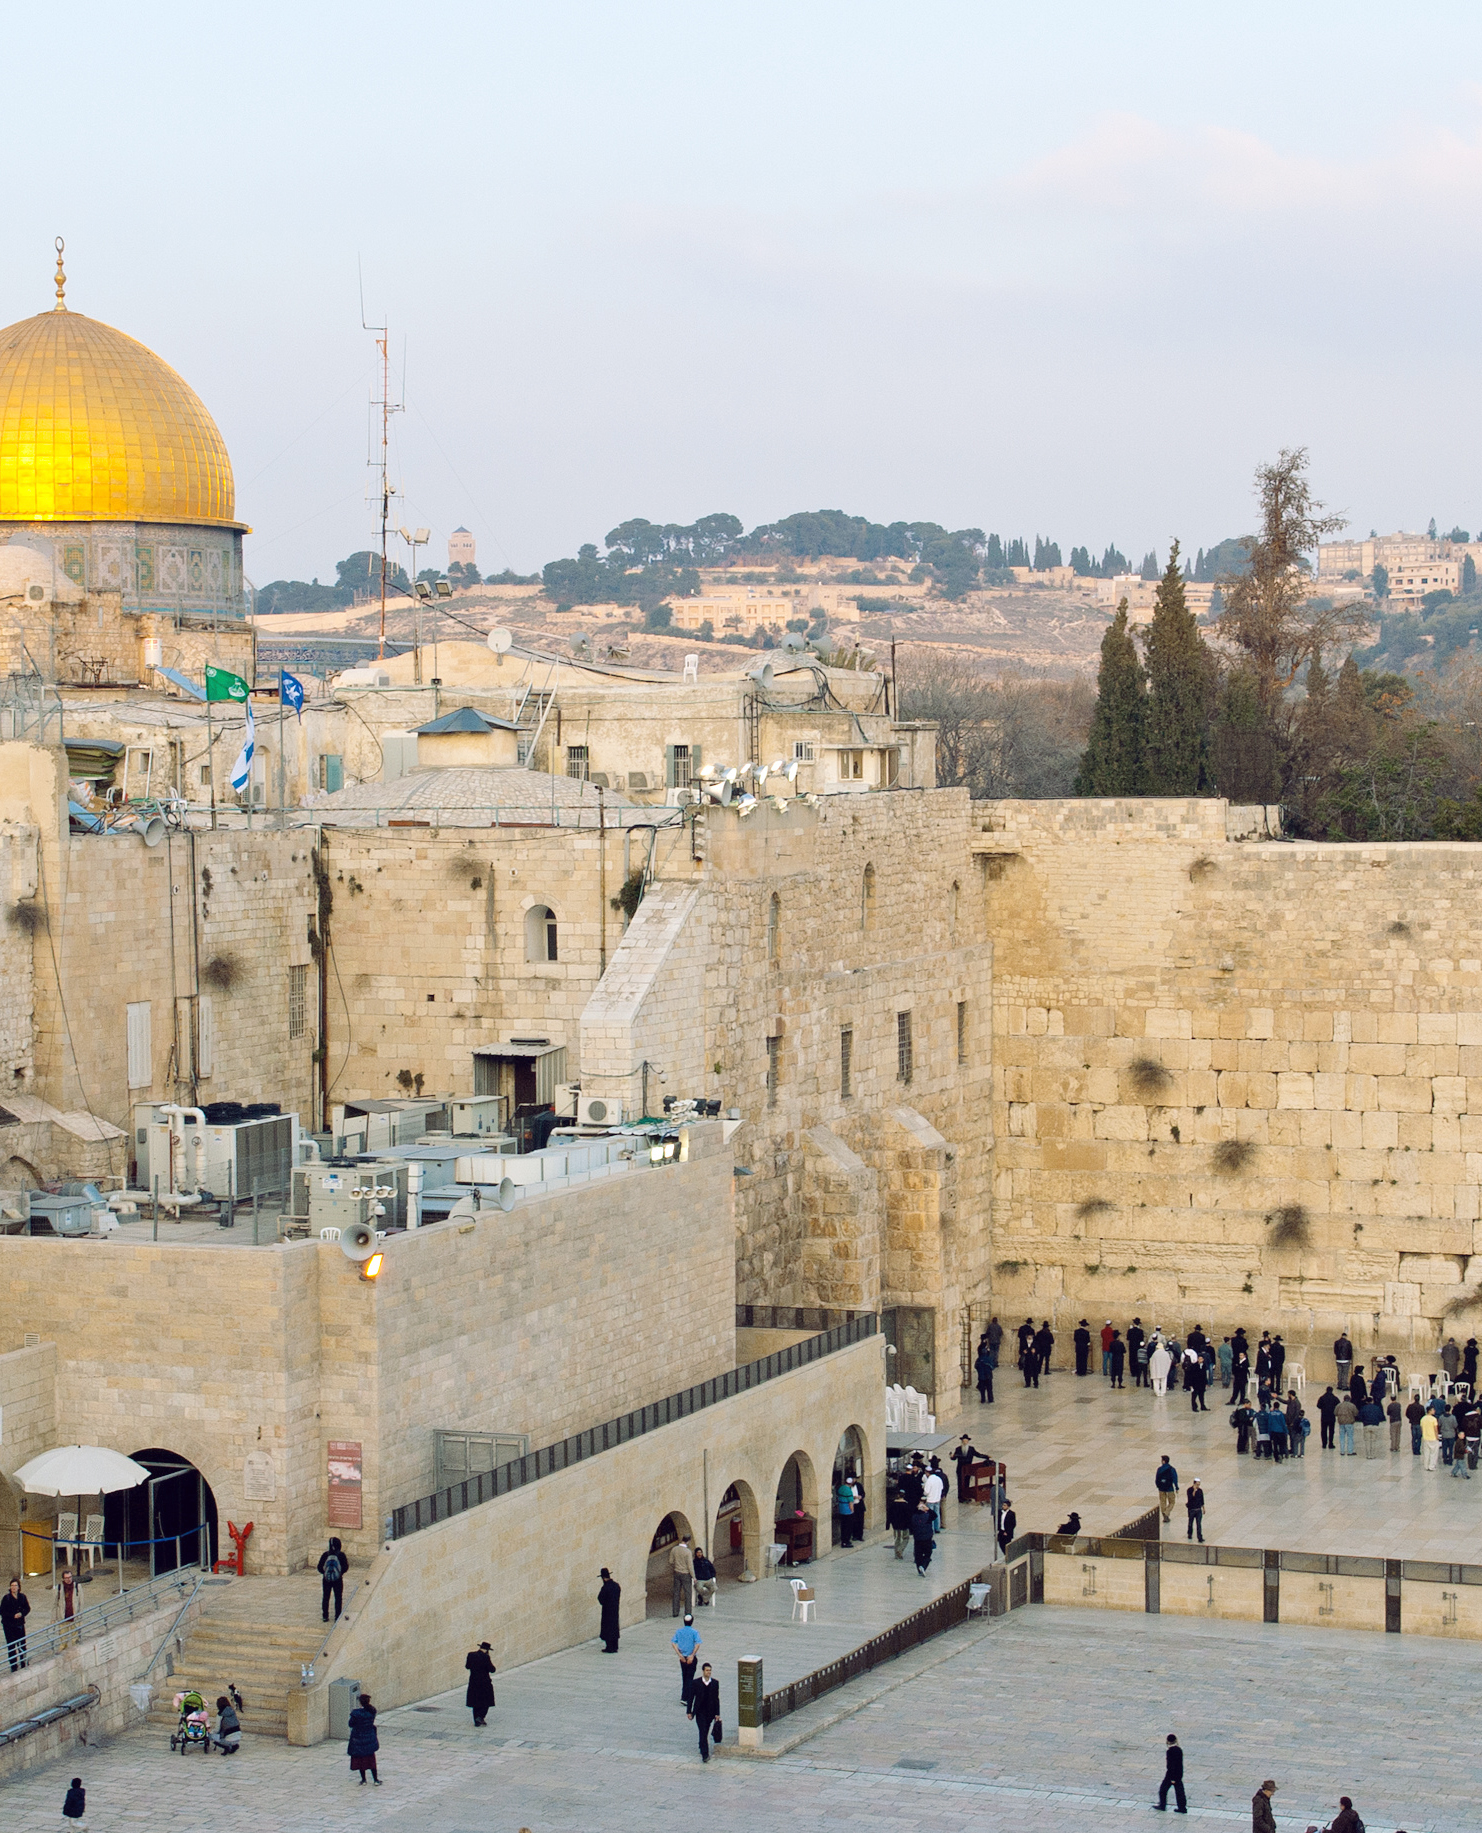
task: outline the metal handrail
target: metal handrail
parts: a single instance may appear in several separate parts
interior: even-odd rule
[[[72,1696],[56,1705],[0,1729],[0,1749],[73,1713],[91,1707],[101,1699],[101,1691],[94,1682],[85,1693]]]
[[[147,1680],[171,1639],[173,1638],[180,1622],[193,1603],[200,1589],[207,1579],[207,1575],[203,1570],[199,1575],[195,1585],[177,1613],[146,1668],[136,1678],[135,1684],[141,1684]]]
[[[189,1582],[187,1574],[176,1571],[129,1588],[96,1605],[26,1636],[26,1659],[29,1666],[95,1635],[106,1633],[116,1622],[131,1620],[143,1611],[155,1608],[172,1588],[181,1589]]]
[[[880,1317],[866,1312],[817,1335],[652,1403],[391,1511],[389,1539],[399,1539],[663,1427],[879,1333]]]

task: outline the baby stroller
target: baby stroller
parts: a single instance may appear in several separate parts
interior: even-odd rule
[[[211,1747],[210,1723],[203,1696],[197,1691],[192,1690],[175,1695],[175,1704],[180,1716],[177,1728],[170,1738],[170,1748],[183,1754],[193,1747],[208,1753]]]

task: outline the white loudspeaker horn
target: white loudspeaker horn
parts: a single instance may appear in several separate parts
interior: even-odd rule
[[[151,815],[137,820],[132,824],[134,829],[140,836],[147,847],[152,848],[158,846],[165,836],[165,823],[159,815]]]
[[[498,1188],[498,1200],[501,1210],[507,1213],[512,1210],[515,1205],[518,1194],[518,1188],[512,1179],[506,1176],[502,1179]]]
[[[341,1230],[340,1245],[342,1253],[353,1262],[362,1263],[368,1260],[375,1251],[375,1231],[366,1222],[356,1222]]]

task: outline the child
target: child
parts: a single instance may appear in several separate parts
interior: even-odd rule
[[[65,1797],[62,1812],[63,1817],[75,1827],[85,1833],[85,1791],[80,1778],[73,1778]]]

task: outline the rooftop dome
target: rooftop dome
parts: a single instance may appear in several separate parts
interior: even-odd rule
[[[236,526],[233,475],[224,440],[199,398],[179,375],[144,345],[107,325],[67,310],[61,302],[63,279],[58,261],[58,307],[0,331],[0,522],[136,521]]]

